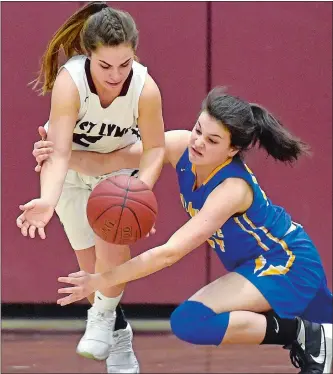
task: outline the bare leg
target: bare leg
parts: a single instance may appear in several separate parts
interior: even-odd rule
[[[128,368],[127,372],[136,373],[138,365],[132,347],[132,331],[129,324],[125,321],[119,305],[118,304],[120,298],[115,298],[116,294],[121,294],[122,287],[112,293],[105,291],[106,297],[100,292],[92,295],[88,298],[92,306],[88,309],[87,318],[86,330],[77,347],[77,353],[85,357],[92,358],[99,360],[106,360],[112,352],[112,358],[108,364],[108,368],[112,368],[117,373],[121,372],[121,366],[124,365]],[[100,244],[97,237],[96,239],[90,229],[86,216],[86,203],[89,198],[91,190],[73,170],[69,170],[62,194],[62,196],[57,207],[57,212],[61,220],[66,226],[66,233],[74,247],[77,260],[81,269],[90,273],[94,273],[97,259],[96,252],[98,249],[94,243]],[[100,250],[98,259],[101,263],[100,267],[97,266],[97,270],[112,267],[118,263],[116,250],[106,253]],[[116,319],[124,323],[118,323],[118,330],[114,333],[115,323]],[[102,264],[105,261],[107,265]]]
[[[271,307],[267,301],[257,288],[252,283],[242,276],[237,273],[232,272],[218,279],[202,288],[188,300],[199,301],[210,308],[216,313],[220,313],[228,311],[238,311],[242,310],[247,311],[258,312],[258,313],[267,311],[271,309]]]
[[[78,346],[77,351],[82,356],[100,360],[107,359],[107,369],[108,373],[130,372],[136,374],[139,370],[139,365],[133,350],[132,343],[133,335],[131,327],[128,323],[114,333],[116,318],[115,309],[119,308],[119,316],[118,321],[122,318],[119,303],[125,284],[115,287],[107,288],[98,290],[95,294],[93,302],[93,306],[88,312],[88,321],[86,331]],[[89,248],[91,256],[90,261],[87,255],[80,258],[81,266],[90,266],[90,272],[105,272],[130,259],[130,250],[128,246],[123,246],[113,245],[104,241],[95,235],[95,256],[96,254],[95,269],[91,270],[91,265],[93,264],[92,251],[93,248]]]
[[[94,246],[86,249],[80,250],[76,250],[75,252],[78,262],[80,269],[85,271],[89,273],[94,273],[95,271],[96,256],[95,253],[95,248]],[[90,294],[87,298],[91,305],[94,301],[94,294]]]
[[[231,312],[229,322],[228,328],[223,339],[222,343],[227,344],[233,343],[240,344],[259,344],[263,341],[266,331],[266,317],[258,313],[269,311],[271,307],[267,301],[257,288],[252,283],[242,276],[237,273],[229,273],[204,287],[188,300],[201,302],[216,313]]]
[[[261,314],[245,311],[234,311],[230,313],[230,316],[228,328],[222,342],[224,344],[254,344],[259,345],[263,340],[265,336],[266,330],[266,324],[267,324],[265,316]]]
[[[129,247],[125,245],[115,245],[108,243],[104,241],[99,237],[95,236],[96,259],[95,272],[105,272],[111,270],[116,266],[121,264],[127,261],[131,258],[130,251]],[[99,290],[104,296],[109,297],[115,297],[119,295],[124,290],[125,284],[123,284],[118,286]]]
[[[231,273],[202,288],[190,300],[200,302],[216,313],[206,319],[213,321],[209,326],[211,331],[219,331],[220,335],[212,336],[214,342],[222,340],[222,344],[266,344],[283,345],[290,349],[290,355],[293,365],[301,368],[301,372],[331,373],[332,357],[332,324],[321,324],[310,322],[300,318],[292,319],[283,319],[272,312],[265,315],[259,314],[272,310],[267,301],[257,288],[250,282],[237,273]],[[222,318],[226,316],[225,312],[230,312],[228,322]],[[184,316],[188,321],[188,314]],[[181,321],[186,323],[185,318]],[[226,330],[223,335],[224,326]]]

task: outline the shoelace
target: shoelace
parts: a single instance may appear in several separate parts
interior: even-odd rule
[[[294,367],[298,368],[305,369],[306,362],[306,358],[304,350],[303,350],[300,345],[297,341],[293,341],[291,345],[282,347],[285,349],[290,349],[289,355],[292,363]]]
[[[118,333],[114,333],[114,339],[116,340],[116,344],[114,344],[111,351],[113,355],[114,354],[127,352],[131,352],[132,351],[131,340],[129,335],[126,331],[124,334]]]
[[[110,321],[105,317],[104,313],[100,312],[91,313],[90,311],[89,317],[87,320],[89,326],[97,325],[98,328],[99,326],[100,325],[98,324],[103,323],[103,327],[104,329],[106,325],[107,327],[110,331],[113,327]]]

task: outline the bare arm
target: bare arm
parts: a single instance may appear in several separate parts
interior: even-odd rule
[[[139,100],[139,112],[138,125],[141,136],[143,148],[139,166],[139,172],[138,177],[152,189],[157,180],[162,169],[165,152],[164,125],[162,114],[162,105],[160,92],[154,80],[148,75]]]
[[[190,140],[191,132],[187,130],[173,130],[165,133],[165,137],[166,147],[164,162],[169,163],[175,168],[179,160],[188,146],[189,140]]]
[[[165,244],[149,250],[108,272],[101,275],[105,283],[113,286],[135,280],[152,274],[179,261],[183,257],[202,244],[208,239],[235,213],[246,210],[250,206],[252,193],[250,188],[244,180],[231,178],[225,181],[212,192],[206,201],[203,207],[197,215],[192,218],[183,226],[173,234]]]
[[[52,93],[50,118],[49,121],[48,138],[53,144],[53,151],[48,159],[44,163],[41,172],[41,199],[51,206],[55,207],[59,199],[62,189],[63,184],[68,168],[68,163],[71,155],[72,139],[73,129],[75,125],[79,109],[80,101],[77,89],[68,72],[64,69],[60,73],[56,80]]]
[[[139,168],[141,153],[142,155],[142,145],[140,141],[123,149],[107,153],[102,153],[87,151],[72,151],[71,157],[69,163],[69,168],[86,175],[93,176],[98,176],[114,172],[121,169],[130,168]]]
[[[61,193],[63,184],[68,168],[68,162],[70,157],[71,151],[73,129],[75,125],[79,108],[79,94],[68,72],[64,69],[58,76],[52,91],[51,107],[48,136],[53,144],[53,151],[45,161],[42,167],[40,179],[40,198],[33,199],[26,203],[19,206],[22,212],[16,221],[16,225],[20,229],[23,236],[35,237],[36,228],[41,239],[46,239],[45,228],[53,214]]]
[[[149,250],[106,273],[90,275],[82,272],[71,274],[67,277],[61,277],[57,280],[61,282],[77,285],[77,287],[64,288],[59,290],[59,293],[70,293],[72,294],[57,301],[60,305],[65,305],[81,299],[95,290],[102,286],[114,286],[145,277],[167,267],[171,266],[193,250],[198,247],[214,234],[233,214],[246,211],[252,202],[252,191],[245,181],[237,178],[230,178],[225,181],[211,193],[200,212],[174,233],[166,243],[162,245]]]
[[[161,96],[158,87],[151,77],[148,75],[139,100],[139,111],[138,126],[140,130],[142,141],[123,149],[106,154],[102,154],[94,152],[80,151],[73,151],[69,161],[69,168],[81,173],[92,176],[97,176],[109,173],[124,168],[139,168],[139,178],[152,188],[158,178],[162,168],[165,154],[164,124],[163,122]],[[36,158],[36,161],[40,164],[49,158],[53,151],[52,149],[53,145],[52,140],[48,134],[47,141],[40,141],[35,143],[33,154]],[[35,170],[40,171],[38,165]]]
[[[108,153],[102,153],[87,151],[72,151],[68,166],[68,168],[89,176],[98,176],[106,174],[125,168],[139,168],[141,158],[143,149],[142,142],[138,142],[122,149]],[[171,163],[175,168],[179,159],[187,147],[191,132],[187,130],[172,130],[164,133],[165,137],[165,143],[164,164]],[[33,154],[39,164],[45,161],[53,151],[53,143],[48,140],[40,140],[34,144]],[[41,137],[46,139],[46,132],[42,126],[39,130]],[[35,170],[38,171],[40,166],[38,165]]]
[[[125,168],[138,168],[140,164],[140,159],[143,149],[141,141],[124,148],[110,153],[102,153],[83,151],[72,151],[71,157],[69,163],[69,168],[86,175],[95,176],[102,175]],[[164,164],[171,163],[175,168],[177,163],[187,146],[191,132],[190,131],[184,130],[173,130],[171,131],[165,132],[165,143]]]

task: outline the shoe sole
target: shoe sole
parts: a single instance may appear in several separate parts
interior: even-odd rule
[[[121,371],[119,372],[120,371],[114,372],[109,372],[107,371],[108,374],[114,374],[119,373],[117,374],[121,373]],[[134,372],[129,372],[132,374],[140,374],[140,371],[136,371]]]
[[[108,367],[107,369],[107,373],[110,374],[120,373],[123,371],[108,371]],[[139,365],[136,370],[136,371],[131,372],[133,371],[130,372],[133,374],[140,374],[140,370]],[[127,370],[126,372],[128,372]]]
[[[92,354],[88,352],[84,352],[76,350],[78,351],[75,352],[79,355],[88,359],[92,359],[98,361],[104,361],[108,358],[106,357],[97,357]]]
[[[328,374],[332,373],[332,348],[333,350],[332,341],[333,337],[331,336],[333,335],[332,331],[333,327],[332,324],[322,324],[324,331],[326,343],[326,358],[325,365],[323,373]]]

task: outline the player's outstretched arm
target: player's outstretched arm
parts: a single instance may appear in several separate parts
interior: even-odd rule
[[[70,295],[58,300],[58,304],[62,305],[66,305],[81,299],[103,286],[111,287],[145,277],[167,267],[171,266],[193,250],[201,245],[215,233],[230,217],[236,213],[243,212],[250,206],[252,197],[252,191],[244,180],[231,178],[225,181],[212,192],[201,210],[183,226],[173,234],[169,240],[164,244],[149,250],[108,272],[101,274],[90,274],[83,272],[75,273],[71,274],[67,277],[60,277],[58,280],[65,283],[73,284],[75,286],[59,289],[59,293]]]
[[[86,175],[93,176],[98,176],[114,172],[121,169],[132,168],[139,168],[141,158],[143,150],[142,142],[136,142],[136,143],[119,150],[104,154],[95,152],[81,151],[72,151],[71,158],[69,162],[69,168]],[[191,132],[190,131],[184,130],[173,130],[165,132],[165,150],[163,163],[166,164],[171,163],[175,168],[177,163],[187,146]]]
[[[21,229],[21,233],[25,236],[35,237],[36,227],[41,237],[45,237],[44,228],[51,218],[60,196],[63,184],[68,168],[68,163],[71,154],[72,138],[73,129],[75,125],[78,113],[80,102],[78,91],[68,72],[64,69],[58,76],[54,85],[52,93],[50,118],[49,123],[48,138],[53,144],[53,151],[42,167],[41,176],[41,190],[40,197],[20,206],[20,209],[24,212],[17,218],[17,226]]]
[[[88,151],[72,151],[68,167],[80,173],[91,176],[98,176],[110,173],[121,169],[130,168],[138,168],[140,164],[140,158],[142,154],[142,143],[138,142],[122,149],[108,153],[100,153]],[[187,146],[191,132],[187,130],[172,130],[165,132],[165,147],[164,164],[171,163],[175,168],[179,159]],[[39,131],[40,136],[44,139],[39,141],[34,144],[33,154],[38,164],[35,169],[38,173],[41,164],[47,160],[53,152],[53,143],[46,138],[46,132],[44,128],[40,126]]]
[[[90,151],[72,151],[68,164],[68,168],[89,176],[98,176],[106,174],[125,168],[138,168],[142,151],[142,146],[141,141],[119,150],[108,153],[101,153]],[[42,167],[43,163],[49,159],[54,150],[53,142],[49,141],[45,127],[39,126],[38,131],[42,139],[34,143],[34,148],[32,153],[36,160],[37,164],[35,168],[35,172],[40,172]]]

